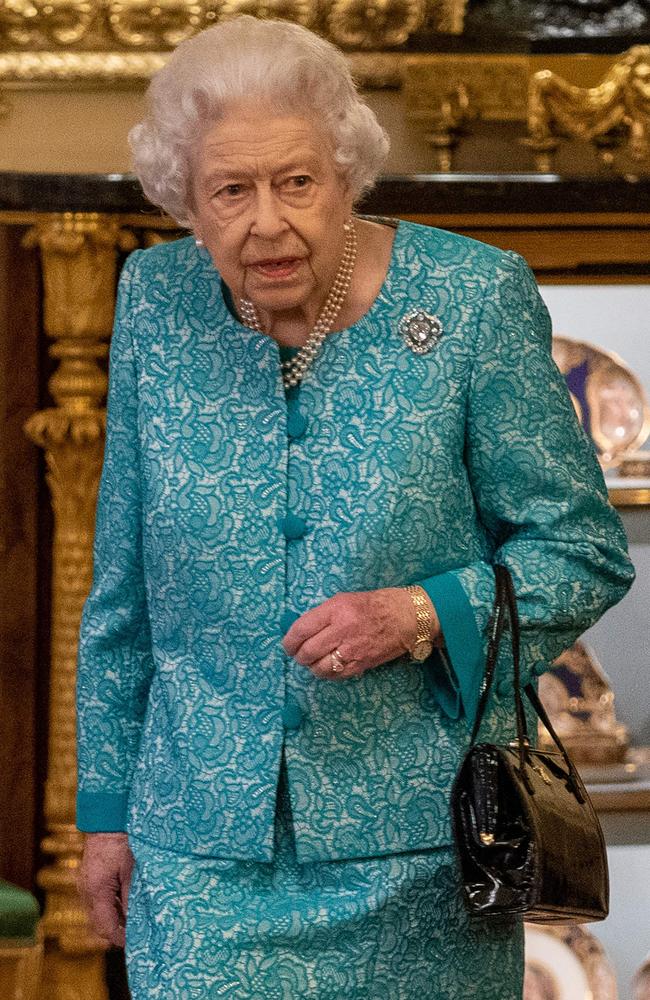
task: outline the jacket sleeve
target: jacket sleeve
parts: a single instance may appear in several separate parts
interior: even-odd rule
[[[142,511],[137,416],[137,385],[132,330],[130,288],[139,250],[129,257],[120,276],[113,333],[110,345],[105,450],[97,500],[91,589],[82,608],[77,659],[77,827],[83,831],[125,831],[129,784],[138,750],[141,727],[153,668],[149,622],[144,582],[141,535]]]
[[[434,683],[442,708],[455,718],[463,711],[471,726],[476,715],[487,647],[487,626],[494,598],[493,563],[505,563],[512,575],[520,613],[522,685],[550,668],[555,659],[629,590],[635,576],[622,523],[609,501],[606,486],[593,446],[578,422],[564,379],[551,357],[551,321],[530,268],[520,256],[509,250],[503,255],[487,290],[479,323],[468,398],[465,460],[479,516],[488,535],[491,557],[416,582],[426,589],[438,613],[445,642],[443,653],[434,652]],[[496,691],[505,695],[512,685],[511,657],[500,656]]]

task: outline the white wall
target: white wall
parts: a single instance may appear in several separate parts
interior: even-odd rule
[[[628,595],[585,635],[610,677],[616,697],[617,715],[629,726],[635,744],[650,744],[650,525],[650,508],[622,512],[638,578]],[[554,333],[590,342],[619,354],[634,371],[650,399],[650,289],[649,285],[542,285],[541,291],[553,319]],[[631,984],[634,973],[650,952],[650,817],[638,839],[644,843],[610,846],[608,850],[611,886],[611,905],[608,920],[589,928],[603,943],[616,971],[620,1000],[632,1000]]]
[[[617,352],[641,380],[647,394],[650,398],[650,284],[638,285],[541,285],[540,290],[552,317],[555,334],[589,341],[608,350]]]
[[[625,845],[608,848],[608,857],[610,872],[610,912],[608,918],[601,923],[588,925],[588,929],[601,941],[615,970],[619,992],[619,1000],[632,1000],[632,980],[635,973],[650,953],[650,846]]]
[[[632,589],[620,604],[613,608],[584,637],[592,646],[611,680],[616,697],[617,714],[630,728],[635,744],[650,744],[650,551],[650,508],[622,512],[630,544],[630,552],[637,571],[637,579]],[[551,315],[555,334],[589,341],[608,350],[616,351],[634,371],[650,399],[650,284],[641,285],[542,285],[540,289]]]

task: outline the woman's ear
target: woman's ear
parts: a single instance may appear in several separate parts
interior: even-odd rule
[[[354,207],[354,197],[352,196],[351,187],[348,180],[344,175],[340,174],[339,177],[339,184],[341,195],[343,202],[347,207],[346,218],[351,215]]]
[[[193,213],[188,211],[188,215],[189,227],[195,239],[197,245],[200,246],[204,245],[202,234],[196,218]]]

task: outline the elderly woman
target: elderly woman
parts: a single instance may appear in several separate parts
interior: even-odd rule
[[[470,920],[464,910],[450,828],[449,793],[477,708],[493,594],[493,562],[507,563],[515,582],[522,617],[524,679],[532,679],[627,590],[633,577],[623,531],[550,352],[550,323],[529,268],[518,255],[419,224],[359,217],[353,209],[385,160],[387,137],[355,89],[342,54],[302,27],[243,16],[223,23],[182,44],[151,83],[149,116],[130,133],[136,168],[145,193],[194,235],[131,254],[121,276],[110,358],[107,440],[98,502],[92,588],[82,614],[78,670],[78,827],[87,833],[82,882],[97,929],[117,945],[124,941],[133,1000],[180,998],[514,1000],[522,995],[522,925]],[[485,731],[504,739],[513,734],[511,671],[504,655]]]

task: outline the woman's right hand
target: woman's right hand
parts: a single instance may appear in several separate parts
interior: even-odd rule
[[[92,926],[95,932],[115,946],[124,948],[128,895],[134,862],[126,833],[88,833],[86,837],[78,881],[80,894],[87,908]]]

